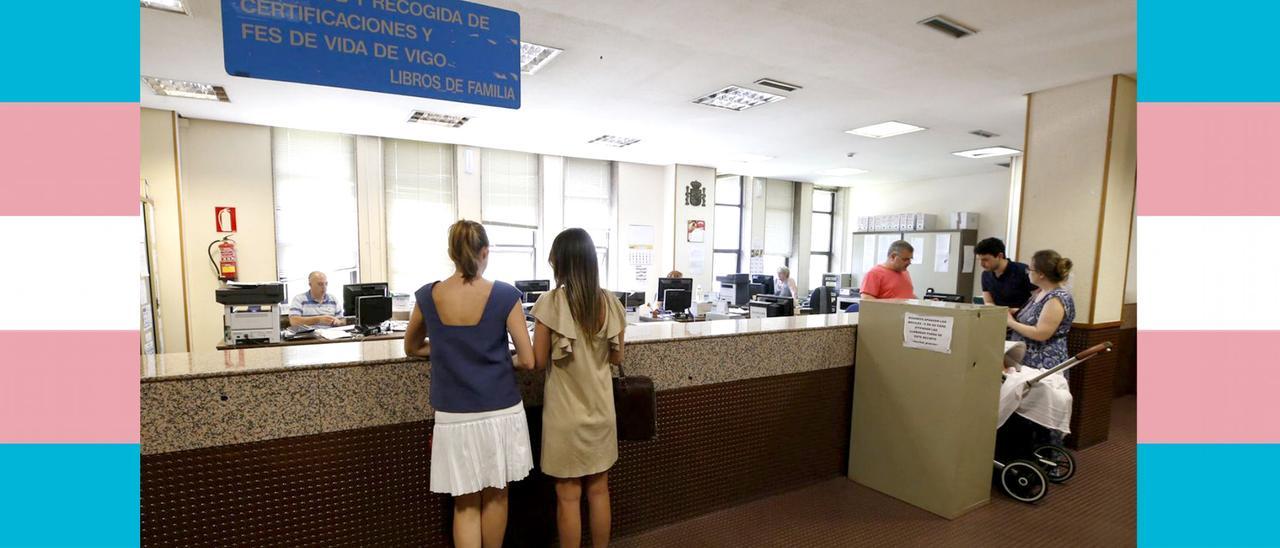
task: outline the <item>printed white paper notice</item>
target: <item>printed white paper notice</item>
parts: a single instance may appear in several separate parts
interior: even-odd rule
[[[909,242],[912,246],[914,251],[913,254],[918,264],[922,267],[926,264],[927,258],[924,254],[924,237],[910,237]]]
[[[699,276],[704,272],[705,252],[701,246],[693,247],[689,250],[689,267],[690,273],[694,276]]]
[[[964,256],[962,273],[972,273],[974,269],[975,253],[975,246],[970,245],[966,245],[962,247]]]
[[[904,347],[919,349],[948,354],[951,354],[951,343],[954,318],[945,316],[929,316],[910,313],[905,313],[904,324]]]
[[[951,234],[936,234],[934,272],[943,273],[950,272],[949,262],[950,252]]]

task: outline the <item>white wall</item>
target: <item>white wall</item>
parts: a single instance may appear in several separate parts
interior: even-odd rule
[[[714,276],[712,266],[713,245],[714,197],[715,169],[711,168],[681,165],[676,165],[674,170],[675,174],[674,197],[675,210],[674,235],[674,269],[681,271],[687,277],[694,279],[695,289],[700,285],[704,293],[712,290],[714,283]],[[686,205],[686,190],[693,181],[698,181],[706,192],[705,201],[699,206]],[[691,220],[705,220],[705,236],[702,243],[688,243],[687,222]],[[700,261],[693,260],[700,255]]]
[[[271,142],[271,132],[269,127],[199,120],[183,120],[179,130],[183,188],[183,230],[185,238],[188,299],[191,330],[191,351],[212,351],[222,338],[223,313],[213,294],[220,285],[207,254],[208,244],[224,235],[216,233],[213,216],[215,205],[236,207],[238,231],[234,236],[237,245],[239,280],[247,282],[273,282],[277,280]]]
[[[565,157],[544,155],[541,159],[540,171],[542,192],[542,211],[543,219],[536,246],[535,270],[537,279],[554,280],[554,274],[548,260],[551,245],[555,238],[566,226],[563,195],[564,185]],[[609,281],[601,278],[600,283],[609,288]]]
[[[614,254],[619,257],[616,289],[628,291],[644,291],[649,302],[656,301],[657,279],[671,271],[671,252],[669,240],[663,240],[663,221],[665,211],[673,201],[673,188],[665,177],[665,170],[663,166],[617,162],[614,166],[614,177],[617,190],[616,200],[618,245]],[[639,279],[636,268],[630,265],[627,256],[633,243],[630,233],[630,225],[644,225],[653,228],[652,264],[644,271],[644,280]]]
[[[1131,219],[1131,226],[1135,228],[1130,230],[1129,253],[1127,271],[1124,293],[1124,304],[1133,304],[1137,303],[1136,271],[1137,267],[1136,259],[1137,251],[1136,246],[1136,209],[1132,212]]]
[[[186,352],[188,347],[186,323],[185,280],[182,261],[183,246],[178,229],[180,210],[179,202],[178,157],[176,127],[177,118],[173,112],[143,108],[141,112],[140,176],[146,182],[154,213],[153,230],[156,268],[153,277],[158,305],[156,309],[159,317],[157,334],[162,338],[163,352]]]
[[[946,228],[946,214],[956,211],[979,212],[979,239],[990,237],[1005,238],[1007,220],[1010,171],[1003,169],[991,172],[960,177],[937,179],[905,183],[868,184],[848,188],[846,207],[850,218],[883,214],[920,212],[938,215],[939,228]],[[852,271],[851,238],[845,238],[845,251],[841,267],[842,272]],[[981,295],[980,275],[974,275],[974,295]]]
[[[1077,324],[1107,323],[1121,320],[1124,295],[1123,284],[1135,186],[1136,162],[1136,128],[1135,83],[1126,77],[1110,76],[1030,94],[1022,204],[1020,253],[1028,256],[1038,249],[1054,249],[1074,262],[1072,282]],[[1117,78],[1125,82],[1117,87]]]
[[[1136,80],[1117,75],[1113,80],[1110,132],[1108,145],[1110,149],[1105,166],[1105,200],[1102,224],[1098,229],[1100,233],[1092,323],[1120,322],[1127,295],[1126,281],[1131,246],[1136,186]]]

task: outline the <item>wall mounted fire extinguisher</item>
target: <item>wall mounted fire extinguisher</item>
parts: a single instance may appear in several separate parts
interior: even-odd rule
[[[228,235],[219,240],[212,241],[208,248],[208,254],[211,262],[220,281],[238,281],[238,268],[237,255],[235,245],[235,241]],[[217,260],[214,259],[213,249],[216,244],[219,251],[219,256]]]

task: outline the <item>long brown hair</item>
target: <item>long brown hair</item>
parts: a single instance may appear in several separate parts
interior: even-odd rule
[[[448,240],[448,253],[455,266],[462,276],[464,282],[470,282],[478,276],[482,251],[489,246],[487,233],[481,224],[471,220],[459,220],[450,226]]]
[[[565,291],[571,314],[578,326],[588,334],[594,334],[602,327],[603,315],[601,310],[603,295],[599,282],[596,248],[589,234],[582,228],[571,228],[563,231],[557,235],[551,246],[549,259],[557,285]]]
[[[1063,257],[1054,250],[1042,250],[1037,252],[1033,256],[1032,263],[1036,271],[1041,273],[1054,283],[1060,283],[1067,278],[1073,266],[1072,261],[1068,258]]]

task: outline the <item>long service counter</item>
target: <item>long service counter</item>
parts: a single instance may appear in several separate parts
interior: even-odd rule
[[[406,357],[398,340],[161,355],[144,359],[141,364],[142,540],[145,545],[288,544],[444,546],[450,542],[450,497],[429,492],[430,435],[434,413],[429,403],[430,361]],[[658,438],[650,442],[620,442],[620,459],[610,473],[614,536],[632,534],[846,473],[857,313],[793,317],[627,326],[626,373],[652,377],[658,389]],[[542,546],[555,539],[555,499],[552,481],[535,470],[529,478],[512,484],[508,544]],[[542,372],[518,372],[537,463],[540,450]]]

